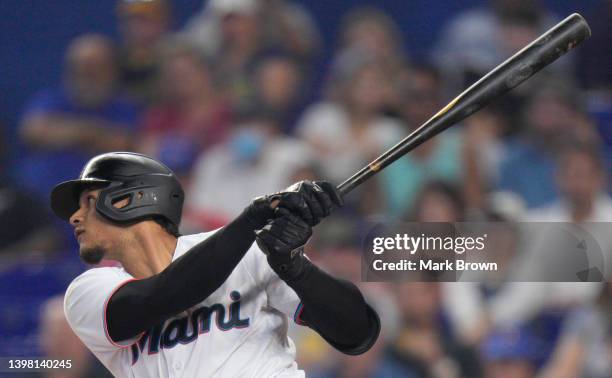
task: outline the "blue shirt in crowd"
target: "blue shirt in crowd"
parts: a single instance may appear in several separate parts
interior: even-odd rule
[[[84,164],[95,154],[71,149],[49,151],[28,149],[26,153],[18,160],[15,175],[16,181],[24,188],[39,196],[46,201],[53,186],[62,181],[77,178]],[[135,130],[138,114],[137,109],[132,103],[117,96],[97,108],[85,108],[74,102],[64,89],[44,90],[35,96],[26,107],[23,115],[22,120],[35,115],[48,114],[64,114],[72,116],[94,117],[117,124],[131,132]]]
[[[557,190],[555,180],[555,163],[554,159],[541,149],[531,144],[524,142],[515,141],[508,144],[506,159],[502,162],[500,167],[498,189],[512,192],[517,194],[524,200],[527,207],[532,208],[543,206],[549,204],[557,198]]]

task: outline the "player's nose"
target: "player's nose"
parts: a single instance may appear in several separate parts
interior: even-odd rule
[[[75,227],[79,224],[83,222],[83,210],[81,206],[77,211],[70,216],[69,221],[70,224]]]

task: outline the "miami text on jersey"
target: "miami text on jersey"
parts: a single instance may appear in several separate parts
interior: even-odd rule
[[[161,348],[169,349],[175,346],[179,343],[186,344],[193,342],[201,335],[210,331],[212,317],[216,312],[216,325],[218,329],[225,331],[235,328],[244,328],[249,326],[249,318],[244,319],[240,319],[240,293],[237,291],[231,291],[230,296],[232,303],[228,306],[229,318],[226,322],[225,317],[226,309],[223,304],[216,303],[209,307],[204,306],[199,308],[192,312],[190,316],[175,319],[168,323],[164,330],[163,323],[150,329],[142,336],[138,342],[131,346],[132,354],[132,364],[136,363],[141,352],[143,352],[148,340],[148,355],[157,354]]]

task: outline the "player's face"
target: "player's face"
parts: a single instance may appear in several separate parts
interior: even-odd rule
[[[79,208],[70,218],[70,222],[73,226],[75,230],[74,232],[80,247],[80,256],[86,263],[93,264],[97,264],[104,258],[113,258],[111,252],[120,250],[120,244],[123,237],[122,233],[123,229],[111,223],[97,213],[96,208],[96,202],[101,189],[89,189],[82,192],[79,199]],[[118,203],[114,205],[120,208],[122,204]]]

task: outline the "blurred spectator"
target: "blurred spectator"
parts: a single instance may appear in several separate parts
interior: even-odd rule
[[[244,207],[253,197],[277,191],[290,184],[295,172],[309,165],[312,158],[310,149],[299,141],[282,136],[275,120],[264,114],[255,114],[236,127],[228,141],[204,153],[198,160],[194,169],[192,185],[188,193],[187,214],[201,228],[210,229],[222,226],[242,211]]]
[[[254,75],[254,83],[256,88],[255,97],[251,102],[254,109],[260,109],[274,115],[279,122],[282,130],[288,133],[292,130],[297,119],[299,107],[305,101],[304,90],[305,82],[304,72],[294,59],[287,55],[279,55],[271,55],[261,60],[256,69]]]
[[[295,58],[297,62],[307,63],[303,60],[312,55],[316,44],[313,38],[316,33],[307,13],[300,7],[292,2],[280,0],[212,0],[207,5],[201,16],[191,22],[188,33],[196,44],[204,44],[207,48],[206,54],[213,59],[216,77],[224,94],[231,104],[234,112],[239,115],[247,114],[258,104],[254,102],[258,95],[254,74],[262,59],[271,54],[287,54]]]
[[[448,312],[449,318],[457,338],[466,345],[477,346],[490,330],[489,317],[490,308],[512,273],[515,264],[520,252],[520,236],[519,228],[515,224],[496,216],[491,216],[486,224],[472,224],[471,227],[487,227],[483,233],[487,234],[486,256],[465,256],[470,261],[495,261],[498,265],[498,269],[494,271],[463,272],[460,277],[460,282],[449,282],[443,283],[443,297],[445,308]]]
[[[25,157],[20,161],[17,176],[21,185],[39,196],[42,200],[47,201],[50,190],[57,182],[74,178],[88,159],[98,153],[113,150],[127,150],[131,147],[130,139],[137,115],[133,105],[120,97],[116,92],[117,76],[114,47],[107,38],[99,35],[84,35],[74,40],[70,45],[66,54],[66,67],[63,87],[44,91],[35,96],[26,107],[20,128],[21,136],[28,149]]]
[[[443,181],[429,181],[421,190],[417,197],[417,199],[414,203],[414,208],[407,220],[419,222],[459,222],[464,221],[465,213],[465,202],[459,190],[454,186]]]
[[[397,339],[392,347],[392,354],[397,359],[416,371],[418,377],[476,377],[480,376],[477,359],[473,351],[462,346],[455,340],[442,307],[441,296],[441,287],[439,283],[423,282],[405,282],[394,285],[402,320],[403,328],[398,335]]]
[[[411,368],[402,362],[392,358],[385,354],[385,346],[383,340],[379,339],[375,345],[365,354],[357,356],[339,355],[337,361],[331,368],[320,371],[315,370],[308,372],[308,376],[314,378],[376,378],[380,377],[391,378],[418,378],[423,376],[418,374],[416,370]]]
[[[462,160],[464,168],[463,188],[468,209],[484,211],[487,206],[487,194],[498,181],[498,169],[505,155],[504,137],[509,129],[509,120],[505,113],[498,107],[489,105],[487,108],[483,109],[464,120],[464,132],[462,154]]]
[[[610,91],[605,91],[591,92],[586,94],[587,102],[587,108],[588,114],[596,124],[598,133],[601,138],[603,143],[602,148],[602,153],[607,171],[612,171],[612,90]],[[612,195],[612,177],[609,177],[609,190]]]
[[[561,198],[548,206],[534,209],[526,215],[531,221],[559,221],[576,223],[593,222],[612,222],[612,198],[606,193],[607,175],[600,156],[598,145],[586,144],[581,144],[574,142],[570,142],[562,149],[558,161],[556,172],[556,182]]]
[[[9,182],[3,180],[0,184],[0,222],[3,226],[0,230],[0,264],[7,264],[9,260],[15,259],[22,260],[25,254],[32,252],[48,252],[56,250],[60,242],[57,231],[52,225],[44,205],[27,193],[16,187],[11,186]]]
[[[391,89],[391,79],[377,62],[362,55],[358,55],[336,67],[332,78],[333,84],[333,95],[328,100],[314,104],[305,112],[297,127],[296,133],[317,151],[317,157],[324,170],[324,175],[333,181],[339,182],[345,179],[399,139],[401,128],[398,123],[382,114],[383,109],[389,98]]]
[[[10,179],[5,166],[5,157],[3,153],[6,149],[4,134],[0,132],[0,224],[4,225],[0,231],[0,265],[6,264],[10,258],[21,259],[26,251],[46,252],[56,249],[58,242],[57,236],[50,224],[48,215],[43,206],[31,195],[16,187]]]
[[[571,222],[578,225],[586,233],[574,235],[575,232],[555,232],[556,228],[547,229],[544,223],[537,227],[532,227],[533,235],[525,243],[525,249],[514,273],[510,278],[511,282],[504,286],[491,302],[490,309],[490,323],[495,326],[503,326],[524,324],[538,316],[562,313],[572,306],[587,304],[595,298],[599,290],[598,279],[582,279],[577,270],[586,269],[573,263],[565,253],[578,256],[577,252],[584,254],[589,268],[605,269],[604,262],[609,261],[612,244],[608,223],[612,218],[612,200],[603,192],[604,174],[601,161],[596,149],[591,145],[582,145],[572,142],[563,148],[558,160],[557,184],[562,197],[552,204],[529,212],[526,217],[530,222]],[[550,272],[553,263],[566,261],[568,271],[562,279],[549,279],[557,271],[563,268],[563,264],[555,264],[555,272]],[[543,282],[523,282],[525,277],[542,277]],[[583,251],[575,251],[576,237],[581,237],[580,241],[585,247],[576,246]],[[594,259],[598,250],[600,262]],[[555,282],[571,280],[575,282]]]
[[[346,13],[342,20],[340,28],[340,41],[337,51],[336,57],[340,57],[348,52],[368,56],[382,65],[384,70],[388,70],[391,74],[395,73],[405,64],[407,59],[401,32],[398,26],[389,15],[376,7],[365,6],[355,8]]]
[[[481,355],[484,365],[484,373],[487,378],[527,378],[534,377],[536,370],[536,363],[537,357],[540,352],[537,339],[535,339],[528,328],[518,328],[501,330],[497,330],[491,333],[482,344],[481,349]]]
[[[395,284],[395,291],[402,316],[404,329],[400,333],[392,350],[395,355],[417,371],[419,377],[456,377],[463,376],[476,377],[480,376],[477,359],[472,350],[462,345],[459,339],[456,339],[456,330],[452,328],[453,324],[443,301],[447,287],[440,283],[426,282],[407,282]],[[429,181],[421,189],[407,219],[413,222],[460,222],[464,220],[465,212],[465,203],[460,191],[454,185],[441,181]]]
[[[230,2],[218,1],[212,1],[210,5],[221,21],[221,46],[217,54],[213,55],[216,70],[215,75],[224,94],[232,105],[232,110],[237,114],[241,115],[249,110],[250,103],[255,95],[254,85],[250,79],[253,71],[265,49],[263,42],[263,26],[261,22],[259,11],[259,4],[254,0],[239,0]]]
[[[260,13],[260,22],[262,26],[264,43],[268,48],[279,48],[294,56],[304,63],[308,63],[318,52],[320,43],[320,36],[314,21],[306,9],[299,3],[289,0],[212,0],[207,2],[202,11],[188,22],[184,33],[209,56],[216,56],[223,48],[223,38],[222,40],[224,18],[230,16],[232,12],[253,11]]]
[[[454,282],[447,282],[442,284],[441,298],[453,329],[453,333],[462,341],[474,345],[472,335],[479,331],[479,322],[486,316],[482,314],[481,292],[478,283]],[[408,220],[414,222],[449,222],[453,223],[465,221],[465,202],[458,188],[442,181],[431,181],[423,187],[418,195]]]
[[[578,308],[571,312],[566,319],[559,343],[551,361],[540,376],[542,378],[569,378],[573,377],[594,378],[608,376],[612,370],[612,283],[608,283],[603,286],[596,302],[592,305]]]
[[[404,216],[413,205],[417,195],[428,180],[437,179],[457,183],[461,180],[463,168],[461,162],[461,132],[455,128],[446,131],[425,143],[384,170],[382,174],[383,192],[387,202],[386,213],[393,216]],[[441,78],[435,68],[427,65],[419,65],[409,69],[400,85],[402,104],[401,112],[405,127],[401,137],[409,134],[435,114],[442,106],[442,85]]]
[[[155,100],[158,93],[157,88],[158,60],[158,49],[162,39],[169,29],[170,10],[168,0],[117,0],[117,13],[121,38],[121,47],[119,51],[119,68],[121,85],[126,93],[139,103],[147,105]]]
[[[257,0],[261,2],[261,11],[263,12],[264,32],[265,43],[270,48],[279,48],[293,56],[300,62],[305,65],[313,63],[314,58],[318,55],[321,43],[321,38],[314,19],[304,6],[295,1],[289,0]]]
[[[556,17],[549,13],[539,4],[539,0],[488,0],[488,6],[465,10],[454,17],[443,30],[439,41],[433,52],[434,61],[441,68],[452,87],[456,91],[470,85],[484,74],[530,42],[550,27],[556,22]]]
[[[69,325],[65,317],[63,307],[63,296],[49,298],[41,307],[40,336],[40,343],[44,358],[61,361],[65,361],[70,360],[72,368],[68,369],[51,369],[45,372],[44,377],[51,378],[92,378],[113,377],[88,350],[72,330]]]
[[[198,154],[222,142],[228,134],[231,123],[231,115],[228,105],[219,97],[215,88],[209,63],[192,45],[176,39],[170,39],[166,43],[161,66],[161,103],[149,109],[143,118],[139,148],[145,153],[159,158],[178,174],[189,173]]]
[[[504,157],[501,162],[498,175],[498,189],[513,192],[523,198],[529,208],[539,207],[551,203],[558,195],[556,188],[554,176],[555,159],[560,146],[567,141],[582,143],[599,143],[598,137],[592,123],[585,115],[575,93],[569,88],[550,85],[541,89],[533,95],[525,110],[525,120],[526,128],[521,135],[508,141]]]

